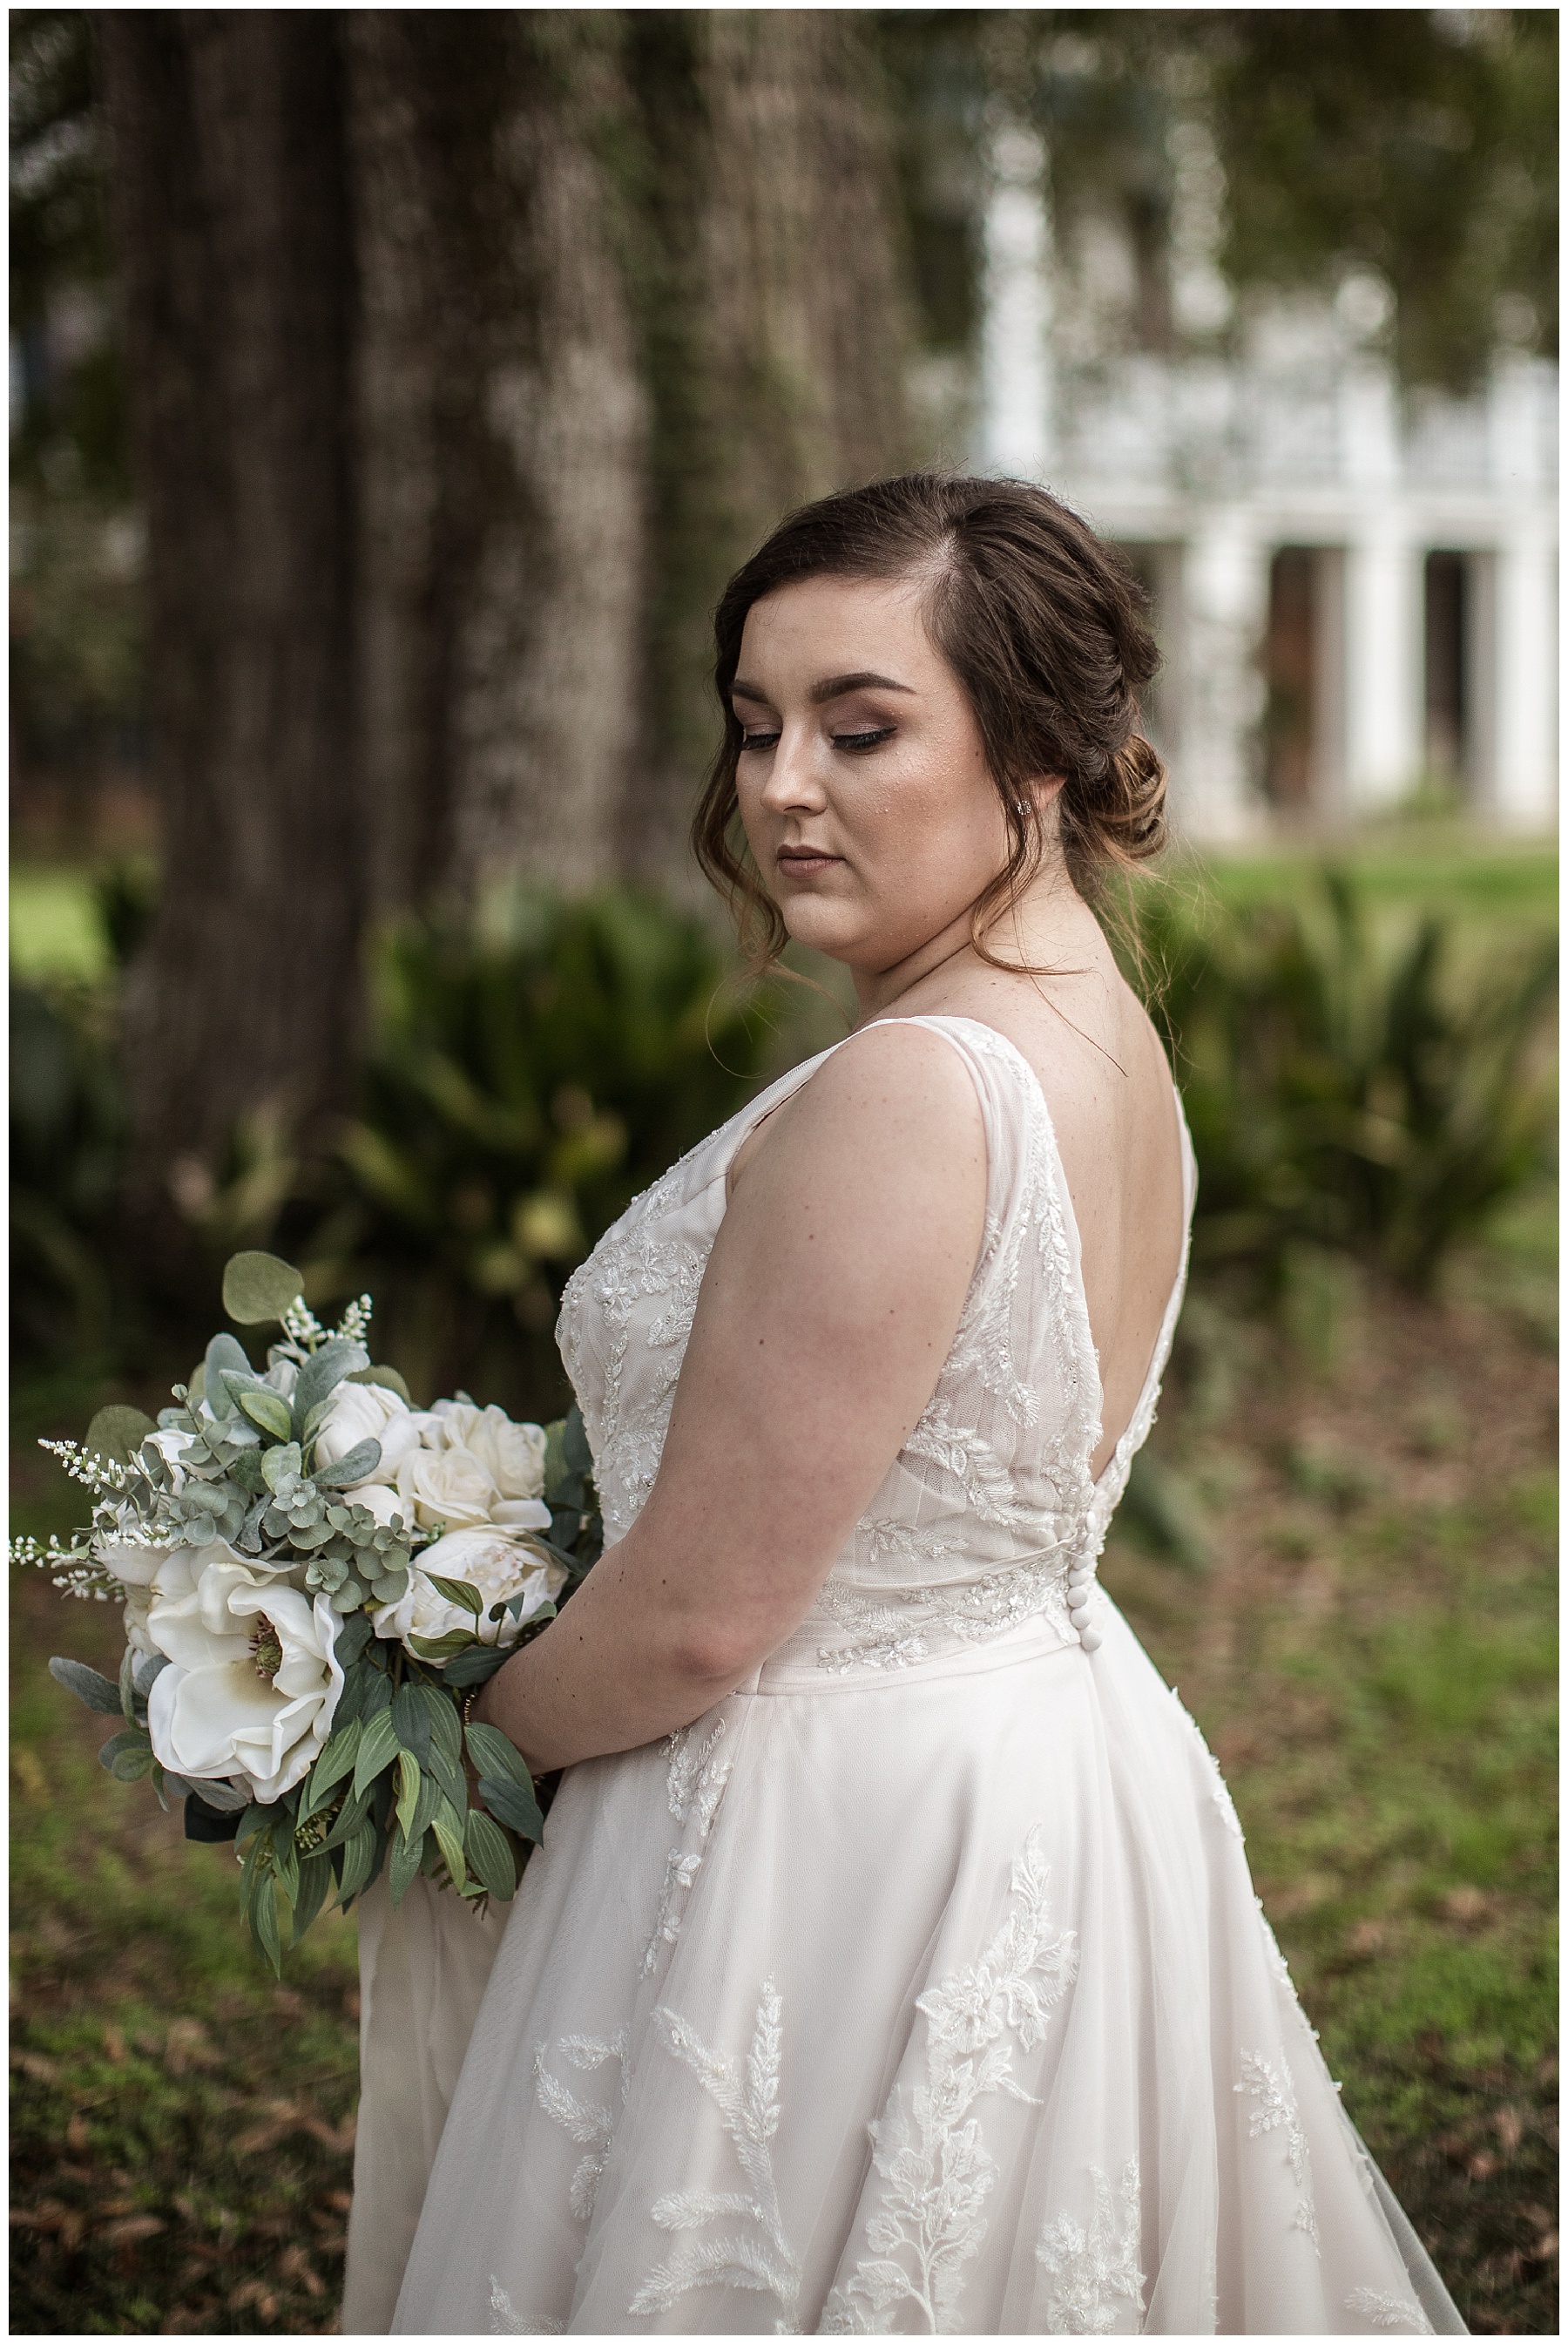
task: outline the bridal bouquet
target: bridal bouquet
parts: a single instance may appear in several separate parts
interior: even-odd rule
[[[77,1661],[54,1659],[50,1672],[92,1708],[124,1718],[99,1754],[114,1777],[185,1798],[187,1836],[237,1842],[246,1921],[275,1970],[332,1895],[346,1907],[386,1870],[395,1904],[420,1871],[467,1897],[510,1898],[543,1818],[526,1764],[505,1735],[464,1715],[471,1692],[554,1615],[596,1558],[601,1535],[578,1413],[547,1430],[459,1397],[417,1410],[397,1371],[370,1360],[367,1296],[329,1334],[303,1304],[300,1275],[274,1256],[249,1251],[230,1260],[223,1282],[224,1309],[240,1326],[280,1325],[259,1370],[235,1336],[222,1332],[156,1421],[126,1406],[100,1409],[82,1443],[45,1442],[93,1499],[91,1521],[66,1544],[18,1541],[14,1559],[51,1569],[63,1592],[122,1604],[126,1643],[117,1684]]]

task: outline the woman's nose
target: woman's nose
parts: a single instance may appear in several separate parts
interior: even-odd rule
[[[818,769],[813,732],[808,728],[797,728],[785,724],[772,756],[762,794],[763,804],[775,813],[800,809],[819,812],[826,805],[826,795]]]

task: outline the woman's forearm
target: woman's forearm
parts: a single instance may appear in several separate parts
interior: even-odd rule
[[[562,1614],[489,1680],[474,1705],[473,1716],[501,1730],[517,1745],[535,1776],[586,1759],[642,1745],[689,1723],[734,1690],[763,1656],[718,1642],[695,1622],[687,1623],[676,1605],[650,1606],[630,1559],[618,1546],[606,1554]]]

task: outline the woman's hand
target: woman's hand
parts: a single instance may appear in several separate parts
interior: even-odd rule
[[[605,1553],[562,1615],[487,1683],[475,1713],[510,1735],[535,1773],[643,1743],[691,1721],[739,1685],[799,1623],[929,1400],[952,1342],[981,1240],[986,1200],[986,1143],[979,1101],[964,1061],[938,1033],[890,1023],[858,1034],[775,1116],[739,1179],[705,1273],[656,1486],[631,1532]]]

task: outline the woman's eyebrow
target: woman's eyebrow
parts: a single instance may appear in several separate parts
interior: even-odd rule
[[[813,704],[821,704],[857,689],[878,688],[915,696],[915,688],[869,671],[862,671],[826,679],[811,688],[808,697]]]

